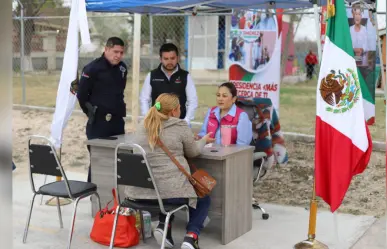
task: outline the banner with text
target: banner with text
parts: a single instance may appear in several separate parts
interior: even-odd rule
[[[277,10],[277,15],[273,15],[274,11],[268,10],[264,13],[260,10],[241,10],[235,12],[231,19],[230,50],[229,58],[230,62],[229,75],[229,79],[236,87],[238,91],[237,95],[241,97],[262,98],[270,98],[278,114],[279,112],[280,71],[281,57],[281,31],[282,17],[281,10]]]

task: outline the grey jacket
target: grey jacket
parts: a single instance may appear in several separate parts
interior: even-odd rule
[[[146,131],[142,121],[136,131],[133,142],[142,146],[147,154],[147,158],[151,168],[162,199],[175,198],[198,198],[192,186],[185,176],[170,159],[166,153],[161,148],[156,145],[153,151],[149,145]],[[200,155],[202,148],[206,145],[204,140],[195,141],[194,136],[186,121],[172,117],[163,122],[160,138],[164,144],[187,171],[190,172],[189,166],[185,157],[192,158]],[[125,196],[135,199],[158,199],[155,190],[136,187],[125,186]],[[191,201],[192,206],[196,205]]]

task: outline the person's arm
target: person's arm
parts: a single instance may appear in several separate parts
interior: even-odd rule
[[[252,123],[249,119],[247,113],[244,112],[240,114],[238,123],[237,128],[237,139],[236,144],[241,145],[249,145],[251,142],[253,138],[252,129]]]
[[[207,133],[207,127],[209,119],[210,111],[211,113],[211,109],[210,107],[204,119],[204,121],[201,128],[200,132],[197,134],[200,138],[206,135]]]
[[[126,70],[125,69],[124,76],[124,83],[125,81],[124,90],[126,87],[127,79],[128,69],[125,63],[123,63],[124,66]]]
[[[194,135],[192,131],[189,127],[187,123],[183,126],[183,131],[181,132],[184,154],[187,158],[192,158],[197,156],[200,155],[202,148],[205,146],[206,142],[204,138],[197,141],[195,141],[195,139]]]
[[[149,101],[150,103],[151,99],[152,88],[150,84],[150,74],[149,72],[144,82],[140,95],[140,101],[141,115],[144,116],[146,115],[150,107]]]
[[[79,102],[79,104],[83,112],[84,112],[87,116],[89,111],[87,107],[86,108],[86,103],[89,102],[89,97],[92,93],[93,83],[95,79],[95,76],[94,76],[90,67],[85,67],[82,72],[79,82],[77,94],[77,98]]]
[[[197,94],[196,90],[195,85],[189,73],[187,76],[186,94],[187,98],[187,106],[186,117],[183,119],[189,124],[191,123],[189,122],[195,118],[195,111],[198,105],[198,101]]]

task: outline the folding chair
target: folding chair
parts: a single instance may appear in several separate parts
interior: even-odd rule
[[[254,172],[254,176],[253,181],[253,186],[257,186],[260,179],[266,174],[267,170],[263,168],[267,155],[265,152],[256,152],[253,155]],[[262,219],[266,220],[269,218],[269,214],[261,207],[257,200],[253,197],[252,200],[252,205],[254,209],[260,209],[262,213]]]
[[[160,212],[167,216],[166,217],[163,236],[161,245],[161,249],[164,249],[169,222],[172,215],[178,211],[186,208],[187,214],[187,219],[189,219],[189,210],[187,205],[164,205],[162,200],[150,166],[147,160],[146,153],[142,147],[137,144],[121,143],[116,146],[115,153],[115,175],[116,183],[115,181],[116,197],[119,204],[115,213],[116,214],[111,238],[110,249],[113,249],[114,244],[114,240],[119,212],[120,207],[126,207],[134,209],[138,211],[140,215],[142,238],[145,243],[144,228],[142,210],[145,210],[151,213],[155,213]],[[118,186],[131,186],[145,188],[154,190],[157,196],[157,200],[134,200],[127,198],[121,204]],[[141,152],[138,154],[128,153],[128,150],[133,150],[137,149]],[[118,150],[123,147],[126,147],[126,152]]]
[[[75,202],[73,212],[67,248],[70,249],[71,245],[75,221],[77,207],[79,200],[92,195],[96,196],[98,200],[100,209],[101,209],[100,199],[97,191],[97,187],[95,184],[87,182],[68,180],[64,170],[60,162],[59,162],[57,154],[50,140],[45,137],[36,135],[29,137],[28,143],[29,155],[29,165],[30,181],[33,194],[23,238],[23,243],[26,243],[31,216],[34,202],[36,195],[45,195],[55,197],[57,198],[57,206],[60,224],[60,228],[63,228],[63,224],[60,205],[59,202],[59,198],[70,198]],[[57,181],[50,183],[44,184],[36,191],[33,174],[38,174],[62,177],[63,181]],[[40,139],[47,142],[47,144],[35,144],[31,143],[31,139]]]

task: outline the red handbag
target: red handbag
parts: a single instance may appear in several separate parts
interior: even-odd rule
[[[118,204],[115,193],[115,189],[112,190],[114,201],[114,205],[112,209],[108,209],[109,202],[104,209],[103,209],[96,214],[94,219],[94,223],[90,234],[90,238],[97,243],[104,245],[109,246],[111,238],[115,215]],[[126,248],[137,245],[139,242],[139,233],[136,227],[136,217],[133,215],[128,216],[118,215],[115,237],[114,242],[114,247]]]

